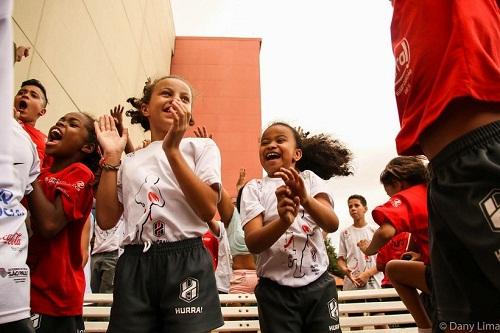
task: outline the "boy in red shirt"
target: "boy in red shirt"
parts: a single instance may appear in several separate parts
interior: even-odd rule
[[[393,0],[394,11],[391,28],[392,44],[396,61],[395,91],[400,118],[401,130],[396,139],[398,153],[406,155],[424,153],[430,161],[431,177],[428,200],[433,287],[436,296],[438,319],[444,322],[443,327],[451,323],[500,323],[500,221],[499,217],[500,151],[500,20],[498,0]]]
[[[46,108],[48,101],[45,87],[43,86],[41,82],[35,79],[30,79],[25,81],[21,85],[21,87],[14,98],[14,108],[16,113],[16,117],[22,125],[24,129],[29,135],[37,148],[41,166],[44,166],[45,150],[45,144],[47,140],[47,136],[36,128],[35,127],[37,120],[46,113]]]

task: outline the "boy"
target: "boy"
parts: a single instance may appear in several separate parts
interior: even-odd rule
[[[358,247],[357,244],[360,240],[372,238],[376,228],[367,224],[365,218],[365,214],[367,210],[367,203],[365,198],[360,195],[351,195],[348,200],[349,213],[353,219],[353,224],[343,231],[340,235],[338,262],[340,268],[345,274],[343,290],[366,289],[376,289],[381,288],[382,272],[378,272],[376,265],[376,255],[370,256],[364,255]]]
[[[45,87],[43,86],[41,82],[35,79],[30,79],[22,82],[21,87],[14,98],[14,108],[16,113],[16,117],[22,125],[24,129],[29,135],[36,146],[40,160],[40,165],[43,166],[45,155],[45,145],[47,138],[47,136],[37,129],[35,127],[37,120],[46,113],[46,108],[48,101]]]
[[[396,139],[398,153],[404,155],[425,154],[430,161],[431,177],[428,201],[433,289],[436,295],[438,320],[446,322],[463,323],[499,323],[500,313],[500,223],[499,215],[500,151],[500,23],[498,1],[492,0],[393,0],[394,11],[391,28],[393,52],[396,58],[396,70],[395,91],[400,119],[401,129]]]

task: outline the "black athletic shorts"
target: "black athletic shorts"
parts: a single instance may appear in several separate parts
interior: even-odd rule
[[[127,333],[156,332],[160,333],[175,332],[189,333],[206,332],[223,325],[223,321],[211,258],[200,238],[179,241],[154,244],[144,253],[144,245],[130,245],[125,247],[125,251],[119,259],[116,267],[111,315],[108,333]]]
[[[326,272],[316,280],[308,285],[301,287],[290,287],[281,285],[269,279],[261,277],[255,289],[255,294],[258,304],[260,329],[262,333],[276,333],[280,332],[293,333],[322,333],[341,332],[339,321],[338,297],[335,282],[329,274]]]
[[[443,322],[441,326],[460,323],[496,323],[500,321],[500,120],[472,131],[448,145],[430,162],[431,178],[428,199],[430,242],[433,286],[432,290],[435,295],[438,319]]]
[[[30,318],[26,318],[26,319],[0,324],[0,333],[35,333],[35,331],[33,327],[32,322]]]
[[[32,313],[31,318],[32,323],[36,333],[84,333],[84,323],[83,319],[81,315],[77,316],[67,316],[59,317],[51,316],[43,314]]]

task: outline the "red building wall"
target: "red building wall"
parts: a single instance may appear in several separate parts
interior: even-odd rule
[[[183,37],[176,37],[175,49],[171,67],[171,74],[179,75],[187,79],[192,85],[195,91],[195,95],[193,107],[193,116],[195,124],[186,136],[194,136],[193,130],[198,126],[204,126],[214,135],[214,139],[220,149],[222,157],[222,177],[223,185],[231,195],[235,195],[235,183],[238,178],[240,168],[246,168],[247,180],[262,177],[262,170],[259,160],[258,152],[261,120],[260,72],[259,59],[261,39],[255,38]]]

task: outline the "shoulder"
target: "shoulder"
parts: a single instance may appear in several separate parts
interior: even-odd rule
[[[86,182],[84,183],[92,182],[94,179],[94,175],[90,169],[85,165],[82,163],[78,162],[72,164],[63,170],[62,171],[63,174],[65,179]]]

